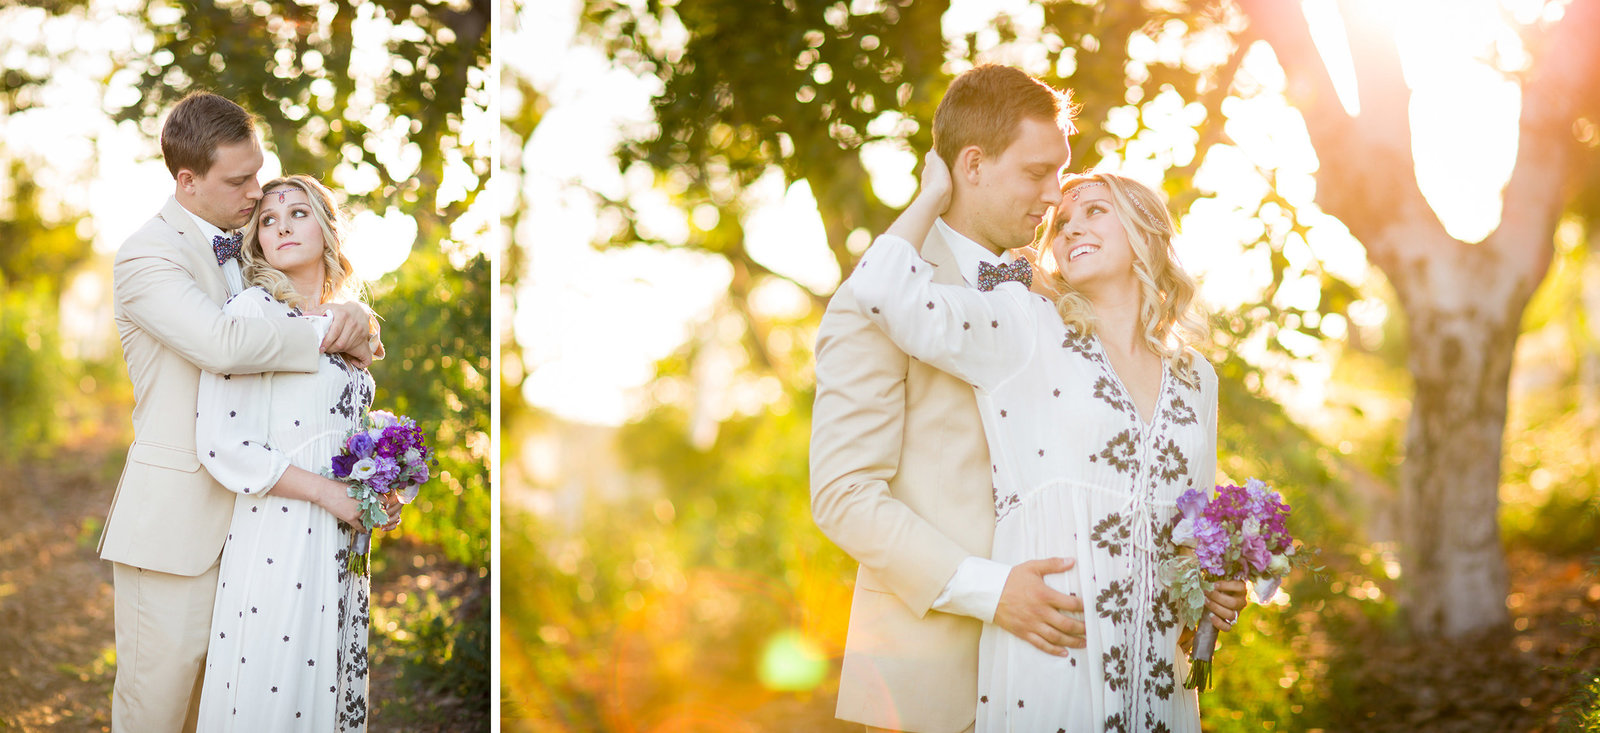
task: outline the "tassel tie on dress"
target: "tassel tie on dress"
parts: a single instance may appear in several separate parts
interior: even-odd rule
[[[1152,505],[1155,490],[1150,455],[1159,414],[1148,427],[1142,426],[1139,457],[1134,479],[1135,489],[1122,508],[1129,526],[1129,580],[1132,584],[1131,608],[1154,614],[1159,591],[1159,550],[1156,537],[1156,516]],[[1150,676],[1151,656],[1147,653],[1153,646],[1149,625],[1136,613],[1130,616],[1125,637],[1128,643],[1128,687],[1124,694],[1122,708],[1126,730],[1140,730],[1142,723],[1139,714],[1155,712],[1145,709],[1145,696],[1138,687]]]

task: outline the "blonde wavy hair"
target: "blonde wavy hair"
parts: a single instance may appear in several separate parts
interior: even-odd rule
[[[297,174],[272,180],[262,187],[263,196],[245,230],[241,249],[242,273],[247,286],[260,286],[276,299],[294,308],[306,306],[309,300],[295,289],[288,276],[269,264],[264,254],[259,237],[259,214],[267,196],[285,189],[296,189],[306,194],[323,237],[324,280],[320,302],[328,302],[339,296],[353,300],[360,299],[361,289],[350,262],[342,253],[342,240],[346,226],[343,214],[329,189],[311,176]]]
[[[1133,269],[1140,286],[1139,321],[1147,347],[1164,360],[1180,368],[1189,366],[1188,346],[1201,343],[1206,333],[1193,309],[1197,287],[1195,280],[1182,269],[1171,242],[1176,230],[1162,197],[1150,188],[1126,176],[1111,172],[1091,172],[1067,176],[1060,187],[1064,197],[1076,188],[1093,183],[1103,183],[1109,193],[1116,216],[1123,227],[1133,253]],[[1063,223],[1061,205],[1049,215],[1039,247],[1039,261],[1048,287],[1055,295],[1056,307],[1064,323],[1085,335],[1093,334],[1097,321],[1090,299],[1070,286],[1054,256],[1044,257]]]

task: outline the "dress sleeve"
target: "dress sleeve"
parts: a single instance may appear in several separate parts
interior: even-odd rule
[[[278,481],[290,465],[288,458],[268,443],[273,373],[245,374],[224,374],[201,372],[198,395],[196,426],[196,447],[199,460],[217,481],[230,490],[241,494],[258,495],[268,492]],[[265,318],[269,315],[263,304],[264,292],[252,287],[227,303],[223,310],[226,315],[243,318]]]
[[[846,283],[868,317],[904,352],[980,388],[991,389],[1021,370],[1037,346],[1030,292],[1019,283],[1005,283],[987,293],[968,287],[933,283],[933,265],[920,258],[909,242],[892,235],[882,235],[870,248]]]

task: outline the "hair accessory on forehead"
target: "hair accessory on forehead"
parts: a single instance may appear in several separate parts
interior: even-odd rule
[[[1101,180],[1091,180],[1077,184],[1068,189],[1066,193],[1076,202],[1079,197],[1079,192],[1084,189],[1095,187],[1107,187],[1107,184]],[[1151,223],[1155,223],[1159,221],[1149,213],[1142,204],[1137,197],[1129,195],[1128,199],[1144,218]]]
[[[283,204],[285,201],[287,192],[291,190],[298,190],[291,186],[286,185],[275,189],[263,192],[269,194],[275,193],[278,197],[278,203]]]

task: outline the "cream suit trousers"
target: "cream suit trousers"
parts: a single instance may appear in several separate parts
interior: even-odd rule
[[[200,576],[188,577],[113,563],[115,640],[117,667],[112,704],[112,733],[192,733],[195,728],[203,669],[217,588],[219,564],[215,562]]]

